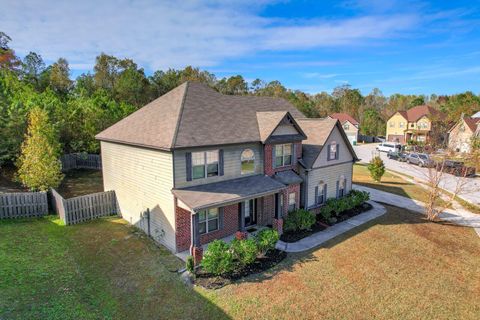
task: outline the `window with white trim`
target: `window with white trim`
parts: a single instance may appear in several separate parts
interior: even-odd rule
[[[246,149],[242,151],[241,156],[241,173],[242,175],[246,174],[250,174],[255,172],[255,155],[252,149]]]
[[[399,128],[404,128],[405,123],[404,122],[400,122],[399,124]]]
[[[296,208],[296,193],[289,193],[288,198],[288,211],[290,212],[295,210]]]
[[[219,150],[214,150],[213,151],[197,152],[192,152],[192,179],[198,179],[214,176],[218,176],[219,170]]]
[[[280,167],[290,165],[292,164],[292,144],[290,143],[288,144],[275,145],[275,167]]]
[[[340,178],[339,182],[338,197],[343,197],[345,195],[346,183],[346,178],[342,175]]]
[[[395,122],[391,121],[389,123],[389,127],[392,128],[396,127],[395,126]]]
[[[316,204],[324,204],[325,202],[326,201],[324,192],[325,184],[323,181],[320,181],[317,188],[318,192],[317,193]]]
[[[343,125],[344,129],[345,130],[349,130],[349,125],[350,124],[346,123]]]
[[[219,212],[218,208],[211,208],[211,209],[199,211],[197,214],[199,215],[199,226],[198,224],[200,234],[203,234],[215,231],[219,229]]]
[[[329,159],[332,160],[336,159],[337,151],[338,153],[337,146],[337,145],[335,141],[332,141],[330,145],[329,152]]]

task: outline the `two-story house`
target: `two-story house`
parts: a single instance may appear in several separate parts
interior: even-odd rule
[[[346,113],[334,113],[329,116],[329,118],[330,118],[339,120],[343,127],[348,139],[352,145],[357,143],[356,142],[358,141],[359,123],[355,118]]]
[[[405,111],[398,111],[388,119],[386,129],[386,135],[387,141],[405,143],[411,140],[419,142],[426,142],[428,139],[434,125],[439,121],[445,118],[444,114],[430,106],[426,105],[420,105],[422,106],[417,106]]]
[[[468,153],[471,151],[471,145],[474,138],[480,137],[480,112],[470,117],[466,117],[462,115],[459,121],[449,130],[449,134],[448,145],[450,149],[457,152]]]
[[[142,229],[154,239],[174,252],[190,251],[198,262],[202,256],[202,246],[210,241],[235,234],[240,238],[246,237],[248,229],[254,226],[270,226],[282,232],[284,215],[302,206],[301,188],[307,190],[311,189],[302,176],[306,177],[301,168],[305,167],[326,168],[325,173],[329,177],[318,174],[310,179],[314,191],[320,180],[332,184],[326,196],[340,196],[351,189],[351,169],[355,156],[340,125],[332,119],[324,129],[323,122],[317,122],[323,136],[322,141],[328,141],[328,160],[312,160],[311,147],[307,146],[309,160],[304,164],[302,142],[308,138],[299,122],[305,116],[286,100],[266,97],[222,95],[202,83],[186,82],[100,133],[96,136],[101,142],[104,189],[115,191],[120,212],[126,220]],[[342,160],[351,151],[349,166]],[[336,171],[337,177],[329,176]],[[342,167],[333,168],[335,164]]]

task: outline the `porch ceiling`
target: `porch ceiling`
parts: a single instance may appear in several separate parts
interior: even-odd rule
[[[265,175],[255,175],[252,176],[225,181],[178,189],[173,189],[172,193],[191,209],[195,211],[201,210],[206,208],[230,204],[251,198],[275,193],[285,188],[285,185]]]

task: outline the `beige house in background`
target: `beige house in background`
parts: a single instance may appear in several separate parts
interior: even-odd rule
[[[330,114],[329,118],[339,120],[346,134],[349,141],[352,145],[357,143],[358,141],[359,126],[359,122],[347,113],[335,113],[331,115]]]
[[[461,117],[460,121],[455,124],[449,131],[449,135],[448,144],[449,148],[455,151],[459,152],[466,153],[470,152],[472,139],[474,137],[480,137],[480,114],[479,117]]]
[[[426,105],[420,105],[412,108],[406,111],[398,111],[388,119],[386,129],[386,137],[387,141],[403,143],[406,143],[411,140],[419,142],[425,142],[427,141],[432,130],[432,126],[440,119],[444,118],[444,114],[430,106]]]

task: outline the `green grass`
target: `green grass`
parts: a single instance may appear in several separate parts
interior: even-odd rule
[[[391,193],[417,200],[425,202],[428,198],[428,193],[426,189],[419,185],[407,181],[396,174],[386,171],[380,183],[373,181],[368,170],[366,165],[356,164],[353,168],[353,183]]]
[[[71,170],[65,173],[65,177],[57,191],[65,198],[69,198],[103,191],[102,170],[96,170],[78,169],[76,170]]]
[[[238,282],[216,291],[186,287],[174,271],[184,264],[118,217],[66,227],[53,217],[0,222],[0,319],[221,319],[225,318],[246,319],[293,319],[297,318],[356,319],[477,319],[480,312],[480,240],[473,229],[425,221],[421,215],[388,205],[387,214],[328,242],[319,248],[300,254],[290,254],[281,264],[266,272],[245,278]]]
[[[58,219],[48,218],[0,222],[0,319],[111,319],[224,318],[223,312],[205,299],[185,286],[174,271],[184,264],[166,250],[158,247],[150,240],[127,225],[125,221],[117,218],[99,220],[94,222],[68,227],[62,226]]]

